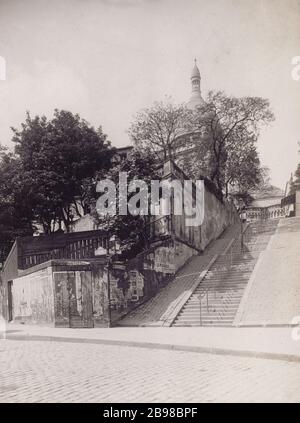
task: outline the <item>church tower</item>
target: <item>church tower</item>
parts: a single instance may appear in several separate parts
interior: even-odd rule
[[[192,91],[190,99],[187,105],[190,109],[193,109],[203,105],[205,103],[201,95],[201,91],[200,87],[201,79],[200,72],[197,66],[196,59],[193,61],[195,62],[191,75],[191,79]]]

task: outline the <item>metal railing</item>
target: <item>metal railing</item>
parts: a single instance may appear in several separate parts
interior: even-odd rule
[[[212,267],[211,272],[222,271],[229,273],[235,265],[235,260],[237,257],[241,258],[241,254],[246,253],[253,237],[253,233],[251,224],[247,224],[246,228],[242,228],[241,232],[239,235],[231,245],[226,253],[220,254],[215,262]],[[200,293],[198,294],[199,306],[199,312],[200,326],[202,326],[203,320],[203,310],[206,306],[207,314],[209,314],[211,305],[210,302],[217,298],[217,290],[215,285],[209,285],[201,289],[200,285]],[[232,294],[230,291],[224,299],[225,306],[222,310],[216,313],[219,318],[223,316],[226,308],[226,304],[229,304],[231,300]],[[201,304],[206,298],[206,305]],[[217,263],[221,260],[221,264]],[[206,274],[204,281],[207,277]]]
[[[19,267],[22,269],[26,269],[45,262],[49,260],[61,259],[80,260],[84,259],[95,258],[95,252],[99,247],[106,249],[107,238],[99,231],[86,231],[67,234],[62,234],[50,236],[32,237],[26,237],[16,241],[21,243],[19,256]]]

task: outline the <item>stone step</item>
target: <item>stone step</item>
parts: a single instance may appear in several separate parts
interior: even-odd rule
[[[194,292],[190,298],[190,300],[195,300],[195,299],[199,300],[199,296],[200,294],[202,298],[204,298],[208,295],[212,299],[215,295],[219,298],[226,298],[228,297],[233,298],[237,298],[241,296],[243,291],[244,291],[246,284],[244,284],[243,287],[228,287],[226,288],[225,286],[213,287],[212,286],[199,288]]]
[[[242,261],[237,264],[231,264],[230,262],[222,263],[216,263],[209,271],[209,273],[213,273],[213,272],[222,270],[224,271],[229,269],[234,272],[237,272],[244,268],[247,269],[247,268],[250,269],[255,266],[255,261],[251,261],[251,263],[243,263]]]
[[[247,280],[249,279],[243,275],[238,276],[240,277],[230,278],[230,275],[225,275],[221,276],[217,275],[214,277],[205,277],[201,283],[201,284],[218,283],[236,284],[241,283],[245,283],[246,279]]]
[[[235,320],[234,319],[235,316],[228,316],[224,315],[220,316],[211,316],[205,315],[207,316],[202,315],[202,323],[215,323],[219,322],[224,323],[231,323]],[[179,324],[181,323],[185,324],[189,323],[198,324],[199,326],[200,320],[200,315],[196,316],[190,318],[184,317],[180,319],[175,319],[175,323]]]
[[[218,289],[210,289],[208,293],[208,297],[213,298],[215,294],[219,299],[226,298],[239,298],[241,295],[244,289],[231,288],[230,290],[225,288],[226,287],[221,287]],[[193,296],[198,298],[192,298],[191,296],[190,300],[195,300],[199,301],[199,295],[201,295],[204,299],[207,295],[206,289],[199,289],[194,292]],[[223,294],[227,294],[228,292],[228,297]]]
[[[229,271],[232,275],[233,276],[238,275],[244,272],[252,273],[251,272],[255,266],[253,264],[250,268],[250,266],[245,266],[241,264],[239,267],[235,266],[229,266],[231,265],[225,266],[221,266],[221,265],[212,269],[206,274],[211,275],[212,275],[220,273],[229,273]]]
[[[186,321],[176,322],[175,321],[174,326],[199,326],[218,325],[225,325],[232,326],[233,322],[233,320],[221,320],[217,321],[203,320],[202,321],[198,320],[199,321],[193,320],[195,321]]]
[[[233,321],[235,317],[235,314],[219,314],[221,315],[202,314],[202,321],[219,321],[221,320],[225,322],[225,321],[229,320]],[[192,322],[199,322],[200,320],[200,314],[196,315],[186,316],[180,316],[180,319],[175,320],[177,321]]]
[[[238,258],[240,259],[232,259],[232,261],[230,257],[222,259],[216,261],[212,267],[213,268],[220,264],[227,265],[225,264],[231,263],[234,265],[238,265],[242,264],[242,263],[246,265],[250,265],[255,262],[255,259],[253,258],[252,257],[246,260],[247,259]]]
[[[231,326],[233,322],[233,320],[221,320],[218,322],[219,321],[202,320],[201,325],[204,326],[208,325]],[[175,321],[174,326],[200,326],[200,320],[196,321],[184,321],[176,322]]]
[[[202,320],[217,320],[222,319],[233,320],[235,316],[235,313],[227,313],[229,314],[223,313],[208,314],[203,313],[202,316]],[[199,321],[200,317],[200,313],[198,313],[196,314],[187,316],[185,315],[180,315],[179,318],[176,319],[176,321],[180,319],[180,320],[185,321],[191,321],[196,320],[194,321]]]
[[[232,308],[228,309],[225,307],[217,309],[213,308],[214,307],[209,307],[209,311],[208,312],[206,307],[203,307],[201,311],[202,315],[212,316],[219,315],[232,315],[234,318],[235,312],[236,314],[237,307]],[[200,308],[193,310],[187,310],[179,314],[180,319],[185,317],[188,318],[195,316],[199,316],[200,314]]]
[[[226,310],[224,309],[231,310],[236,309],[239,304],[239,302],[238,301],[234,302],[229,302],[221,301],[217,303],[209,303],[208,306],[209,310]],[[191,305],[190,305],[181,310],[180,314],[187,312],[191,312],[196,311],[200,309],[200,303],[196,303]],[[201,306],[202,310],[207,310],[207,305],[206,301],[202,302]]]
[[[235,303],[240,301],[243,294],[243,290],[239,293],[229,294],[226,292],[217,293],[217,296],[212,293],[207,296],[207,295],[202,296],[201,299],[201,303],[202,305],[207,303],[207,298],[209,303],[210,304],[214,304],[229,303],[229,302],[234,304]],[[195,306],[199,305],[200,301],[199,295],[193,295],[190,299],[184,306],[186,307],[191,305]]]
[[[234,313],[237,311],[239,304],[233,305],[230,308],[224,304],[219,306],[221,307],[208,306],[208,312],[207,309],[206,305],[202,305],[201,310],[202,313],[206,313],[210,314],[221,313],[223,314],[227,312],[228,313]],[[195,314],[199,314],[200,312],[200,308],[198,305],[198,307],[186,309],[181,311],[178,316],[190,315]]]
[[[234,304],[239,302],[241,298],[241,296],[236,296],[232,297],[228,296],[217,296],[217,298],[215,298],[212,296],[207,298],[209,299],[209,304],[226,303],[230,303]],[[197,297],[197,299],[194,299],[184,306],[188,307],[191,306],[197,307],[195,306],[199,306],[200,301]],[[206,304],[207,300],[206,296],[204,297],[202,297],[201,305]]]
[[[243,262],[248,262],[250,263],[255,259],[251,256],[242,256],[240,255],[238,256],[234,254],[233,255],[227,254],[225,255],[227,256],[219,256],[215,263],[227,262],[232,260],[232,262],[238,262],[236,263]]]
[[[239,287],[235,286],[231,287],[221,286],[202,286],[202,288],[197,288],[197,290],[193,293],[193,297],[197,297],[197,301],[199,299],[200,294],[202,298],[204,298],[208,295],[211,298],[216,297],[221,298],[225,298],[226,293],[231,298],[234,296],[239,297],[244,290],[246,285],[245,283],[243,286]],[[190,299],[196,299],[191,297]]]
[[[218,303],[220,304],[209,304],[209,310],[216,310],[220,311],[227,310],[236,310],[236,304],[231,304],[231,303],[226,306],[226,304],[222,303]],[[200,308],[198,303],[198,307],[196,304],[194,307],[186,308],[183,310],[182,311],[180,314],[196,312],[197,310],[198,312]],[[202,304],[202,310],[207,310],[207,308],[206,304]]]
[[[202,291],[210,287],[223,287],[227,290],[243,288],[246,285],[249,278],[233,280],[227,279],[223,278],[225,279],[216,279],[218,280],[212,279],[205,280],[196,288],[200,291]]]
[[[247,269],[248,268],[243,269],[227,268],[218,268],[210,270],[207,274],[207,276],[211,275],[213,278],[213,276],[228,275],[230,272],[230,275],[232,278],[237,277],[242,275],[251,273],[251,270]]]
[[[191,296],[189,300],[189,304],[196,303],[194,304],[199,304],[199,303],[201,299],[202,303],[207,301],[207,296],[208,298],[210,303],[216,302],[220,302],[228,300],[233,301],[238,301],[242,297],[244,290],[236,291],[231,291],[230,293],[226,290],[222,290],[224,291],[212,291],[207,294],[209,295],[203,293],[199,299],[200,293],[196,293]]]
[[[213,286],[221,286],[219,285],[226,286],[227,289],[230,286],[235,287],[242,286],[246,284],[249,278],[230,279],[229,277],[227,278],[218,278],[214,279],[214,278],[207,279],[205,278],[200,284],[198,288],[200,288],[204,286],[206,287]]]
[[[251,275],[252,271],[250,273],[249,271],[245,272],[240,271],[234,275],[233,276],[229,269],[228,271],[222,272],[216,272],[205,275],[205,279],[203,279],[203,281],[206,280],[211,281],[215,279],[216,280],[227,280],[232,279],[233,281],[237,280],[243,280],[250,275]]]
[[[225,290],[224,292],[220,292],[219,295],[214,296],[213,294],[209,295],[208,296],[208,301],[212,303],[213,302],[220,302],[228,300],[229,301],[230,299],[230,302],[239,301],[239,300],[241,297],[242,292],[238,295],[226,295],[227,293]],[[199,304],[200,300],[199,296],[194,296],[196,297],[190,299],[189,304]],[[201,297],[201,299],[202,303],[207,300],[207,295]]]
[[[209,300],[209,304],[223,303],[227,303],[226,304],[230,302],[232,304],[239,303],[240,301],[240,297],[231,297],[227,296],[222,298],[221,297],[215,298],[211,297]],[[200,301],[198,298],[197,300],[189,302],[189,304],[185,306],[188,307],[192,306],[195,307],[199,306]],[[204,300],[202,297],[202,300],[201,305],[206,304],[207,301],[205,296]]]

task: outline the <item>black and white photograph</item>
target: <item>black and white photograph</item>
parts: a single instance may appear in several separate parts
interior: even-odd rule
[[[0,404],[97,404],[98,420],[155,421],[166,418],[200,421],[204,403],[300,403],[300,0],[0,0]]]

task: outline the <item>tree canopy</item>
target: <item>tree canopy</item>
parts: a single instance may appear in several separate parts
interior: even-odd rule
[[[270,108],[269,101],[258,97],[245,97],[239,98],[226,96],[223,92],[216,92],[210,91],[206,103],[193,113],[194,126],[202,136],[205,134],[208,140],[209,158],[209,176],[221,190],[228,192],[228,185],[237,186],[244,190],[252,188],[259,183],[260,177],[260,163],[256,147],[256,142],[260,133],[261,127],[268,124],[275,118]],[[201,143],[201,136],[198,142]]]
[[[152,180],[159,180],[158,165],[156,156],[148,150],[142,152],[135,149],[130,156],[120,162],[110,169],[105,177],[113,181],[116,187],[116,208],[117,212],[114,216],[108,215],[101,215],[97,212],[96,205],[96,200],[99,194],[96,193],[96,189],[94,187],[94,199],[93,203],[92,214],[98,226],[101,230],[106,232],[108,236],[115,235],[119,240],[121,244],[121,250],[124,257],[132,257],[147,247],[150,240],[148,231],[149,229],[150,215],[134,215],[130,213],[123,215],[119,213],[120,203],[123,197],[119,190],[119,178],[120,172],[126,172],[128,185],[133,181],[137,180],[141,180],[147,184],[149,193]],[[139,192],[139,188],[134,192],[127,192],[124,198],[127,204],[134,195]],[[150,204],[150,197],[147,197],[148,204]],[[103,175],[99,175],[100,180]]]
[[[155,103],[153,107],[146,109],[139,113],[130,128],[129,133],[136,146],[140,148],[147,146],[164,158],[176,159],[190,177],[196,179],[201,175],[208,176],[226,196],[232,188],[245,192],[255,187],[261,181],[261,167],[256,145],[262,126],[269,124],[274,118],[268,100],[257,97],[245,97],[239,98],[227,96],[222,92],[215,92],[211,91],[208,95],[206,102],[195,110],[190,110],[182,105],[176,106],[170,102]]]
[[[28,112],[25,121],[21,126],[20,130],[13,128],[13,140],[15,144],[14,154],[2,154],[1,176],[7,182],[0,187],[1,192],[2,204],[9,203],[14,209],[13,215],[17,214],[27,220],[43,227],[44,233],[50,233],[64,224],[65,230],[69,230],[74,218],[81,216],[82,212],[80,204],[84,204],[85,200],[87,180],[91,180],[96,172],[107,171],[114,151],[100,127],[96,130],[77,114],[73,114],[68,111],[55,109],[53,118],[49,120],[44,116],[36,116],[32,119]],[[33,231],[33,225],[26,224],[27,232]],[[5,207],[5,214],[9,213],[9,208]],[[29,231],[28,225],[32,227]]]
[[[175,105],[169,97],[165,101],[155,102],[152,107],[141,110],[136,116],[128,131],[131,138],[137,149],[149,149],[159,157],[168,158],[174,158],[175,154],[176,141],[186,128],[188,124],[191,113],[183,104]]]

